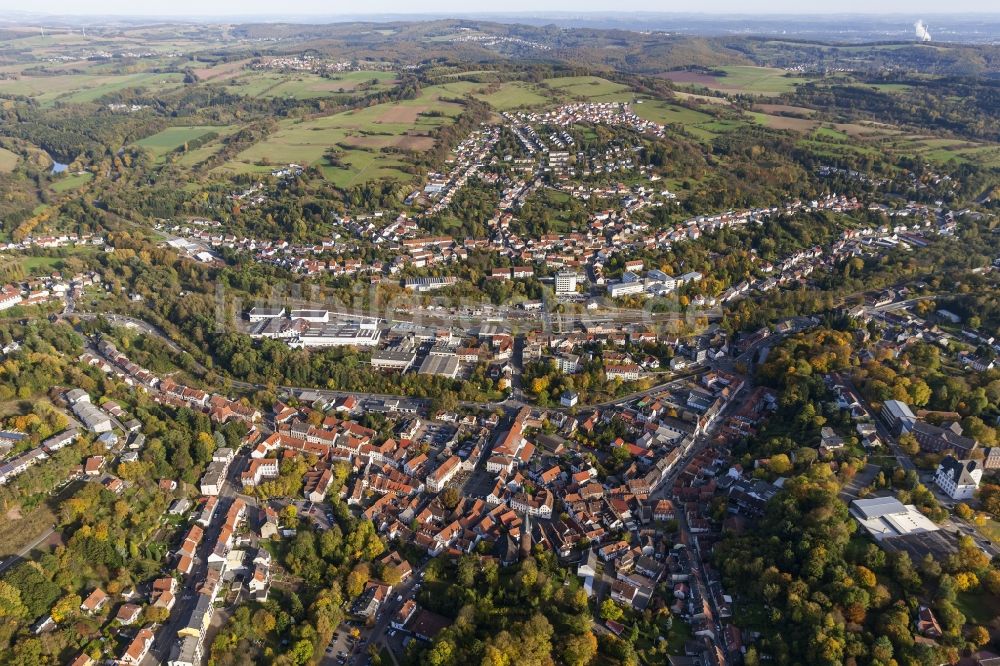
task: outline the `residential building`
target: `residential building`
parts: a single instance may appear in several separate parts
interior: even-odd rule
[[[119,666],[137,666],[141,663],[148,653],[153,643],[154,637],[154,631],[149,627],[145,627],[140,630],[136,636],[130,643],[122,656],[118,661]]]
[[[427,487],[430,492],[440,492],[461,468],[461,461],[458,456],[452,455],[446,460],[433,472],[427,478],[426,483]]]
[[[576,293],[577,289],[578,276],[576,272],[570,271],[560,271],[555,276],[555,291],[556,295],[563,295]]]

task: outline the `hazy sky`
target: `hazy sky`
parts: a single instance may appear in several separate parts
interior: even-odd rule
[[[269,15],[320,14],[424,13],[578,11],[626,12],[631,11],[732,13],[738,14],[781,13],[897,13],[909,16],[962,12],[999,12],[1000,7],[995,0],[952,0],[945,5],[933,0],[844,0],[820,3],[804,3],[800,0],[705,0],[695,3],[666,0],[508,0],[500,3],[481,0],[437,0],[428,3],[403,0],[366,0],[359,2],[312,0],[36,0],[29,2],[14,0],[0,0],[0,9],[80,15],[99,14],[192,16],[265,14]]]

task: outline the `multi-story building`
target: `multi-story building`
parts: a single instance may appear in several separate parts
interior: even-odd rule
[[[935,482],[942,491],[953,499],[958,500],[972,499],[982,478],[983,471],[981,466],[976,460],[959,460],[951,456],[946,456],[939,465],[935,477]]]
[[[427,487],[430,492],[440,492],[461,468],[461,461],[457,456],[453,455],[446,460],[433,472],[427,478]]]
[[[559,295],[576,293],[577,289],[578,276],[576,272],[570,271],[560,271],[555,276],[555,293]]]
[[[897,436],[904,432],[908,432],[916,422],[915,416],[906,403],[896,400],[886,400],[883,404],[881,415],[883,419],[892,433]]]
[[[241,479],[244,486],[255,486],[267,479],[277,478],[279,471],[278,460],[274,458],[255,458],[250,461],[249,468],[242,473]]]

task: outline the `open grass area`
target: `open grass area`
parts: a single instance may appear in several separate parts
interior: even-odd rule
[[[604,102],[611,101],[630,101],[636,96],[628,87],[599,77],[591,76],[577,76],[573,77],[561,77],[546,79],[542,82],[571,100],[582,98],[592,101]]]
[[[764,94],[776,94],[792,91],[797,84],[805,83],[806,79],[796,76],[789,76],[787,72],[781,69],[764,67],[746,66],[730,66],[720,68],[726,72],[726,76],[719,79],[723,88],[730,88],[751,93]]]
[[[689,84],[729,93],[745,93],[770,96],[792,91],[796,85],[806,82],[804,78],[792,75],[782,69],[752,66],[727,66],[716,68],[726,75],[707,74],[702,72],[682,71],[667,72],[662,76],[680,84]]]
[[[433,147],[433,139],[428,135],[433,129],[447,123],[462,111],[462,105],[445,100],[456,96],[454,92],[437,85],[424,89],[418,98],[364,108],[308,120],[283,120],[278,130],[259,143],[242,152],[233,160],[220,167],[220,171],[235,173],[252,173],[270,170],[273,165],[292,163],[321,166],[324,174],[339,185],[347,186],[379,178],[396,178],[407,181],[413,176],[399,168],[405,164],[403,155],[392,152],[383,152],[382,148],[419,151]],[[330,148],[337,154],[335,163],[329,163],[324,155]]]
[[[710,114],[662,101],[656,100],[645,100],[640,104],[634,104],[632,108],[636,114],[647,120],[665,125],[673,124],[690,125],[712,121],[714,117]]]
[[[803,131],[808,131],[817,127],[819,123],[818,121],[806,118],[797,118],[770,114],[759,112],[748,112],[748,114],[757,123],[774,129],[785,130]]]
[[[213,132],[221,134],[226,133],[234,129],[228,126],[179,126],[165,129],[155,134],[137,141],[136,145],[148,150],[158,159],[182,146],[186,143]]]
[[[982,590],[963,592],[958,594],[955,602],[960,611],[964,614],[969,622],[986,626],[1000,614],[1000,599]]]
[[[984,524],[981,526],[977,525],[975,526],[977,530],[983,537],[992,542],[1000,544],[1000,523],[991,518],[987,517]]]
[[[439,88],[457,97],[470,96],[486,103],[498,111],[505,111],[523,107],[537,107],[551,103],[555,101],[544,95],[542,90],[532,84],[521,82],[508,82],[496,84],[481,83],[465,80],[442,84]]]
[[[57,256],[27,256],[17,257],[16,260],[20,262],[26,274],[32,275],[41,274],[47,274],[60,269],[65,265],[66,258],[73,256],[92,256],[96,254],[101,250],[98,247],[91,245],[73,247],[68,252],[64,251],[67,256],[63,257]]]
[[[309,72],[259,72],[255,71],[242,74],[227,81],[226,86],[230,92],[251,97],[309,99],[332,97],[339,95],[355,94],[362,91],[375,92],[390,89],[397,81],[395,73],[378,71],[345,72],[325,77]]]
[[[51,527],[56,521],[56,517],[52,510],[47,503],[43,502],[30,510],[17,508],[9,511],[4,515],[0,515],[0,559],[4,559],[9,555],[18,553],[33,543]]]
[[[14,170],[20,160],[20,156],[11,151],[4,148],[0,148],[0,173],[8,173]]]
[[[106,75],[72,74],[36,77],[24,76],[14,79],[0,79],[0,95],[17,95],[30,96],[43,106],[51,105],[56,101],[71,103],[90,102],[106,94],[131,87],[168,86],[182,85],[183,75],[179,73],[137,73],[124,75]]]
[[[521,82],[508,82],[500,85],[499,91],[483,94],[472,93],[474,97],[485,102],[498,111],[504,111],[524,107],[537,107],[550,102],[549,98],[540,93],[536,87],[530,84]]]
[[[69,174],[60,177],[52,184],[50,189],[55,193],[60,194],[78,189],[93,179],[93,174],[89,172]]]

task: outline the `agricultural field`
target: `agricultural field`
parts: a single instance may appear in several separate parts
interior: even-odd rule
[[[805,78],[789,75],[785,70],[774,68],[750,66],[728,66],[717,68],[726,74],[722,76],[692,71],[678,71],[666,72],[661,76],[679,84],[689,84],[729,93],[742,93],[772,96],[792,91],[796,85],[807,82]]]
[[[473,93],[473,96],[499,111],[503,111],[526,107],[538,107],[552,102],[538,88],[530,84],[521,82],[509,82],[501,85],[499,90],[495,92],[484,94]]]
[[[199,138],[213,132],[221,135],[233,131],[233,126],[205,126],[181,126],[167,128],[158,133],[137,141],[136,145],[149,151],[155,158],[160,159],[169,153],[181,147],[188,142]]]
[[[107,94],[131,87],[144,87],[155,86],[162,90],[164,86],[181,85],[183,77],[180,73],[138,73],[125,75],[104,75],[72,74],[49,76],[24,76],[14,79],[0,79],[0,96],[30,96],[43,106],[50,106],[56,102],[75,103],[91,102]]]
[[[931,162],[941,165],[947,164],[953,160],[959,163],[967,163],[974,162],[982,166],[993,167],[1000,167],[1000,145],[955,139],[908,135],[896,138],[892,143],[892,148],[899,152],[917,155]]]
[[[308,72],[283,73],[277,72],[247,72],[229,80],[226,84],[227,90],[233,93],[258,98],[277,98],[310,99],[333,97],[364,91],[376,92],[390,89],[397,81],[395,73],[379,71],[362,71],[360,72],[346,72],[324,77]]]
[[[640,104],[633,104],[632,109],[639,116],[647,120],[665,125],[675,124],[686,125],[694,125],[715,120],[710,114],[662,101],[654,100],[645,100]]]
[[[438,86],[443,90],[457,97],[462,97],[469,95],[488,104],[498,111],[506,111],[524,107],[536,107],[553,103],[553,100],[546,96],[544,91],[531,84],[520,82],[508,82],[497,84],[486,84],[468,81],[458,81]]]
[[[20,156],[13,152],[4,148],[0,148],[0,173],[9,173],[15,169],[20,160]]]
[[[202,146],[186,151],[174,162],[183,166],[191,167],[196,165],[212,156],[222,148],[222,142],[225,137],[239,130],[238,126],[219,126],[215,130],[220,136],[206,143]]]
[[[562,94],[569,101],[582,98],[594,102],[621,102],[634,100],[635,95],[627,86],[594,76],[575,76],[573,77],[561,77],[546,79],[542,83]]]
[[[339,185],[347,186],[380,178],[407,180],[413,177],[401,169],[405,164],[401,155],[383,152],[382,148],[416,151],[429,149],[435,144],[429,134],[434,128],[447,123],[462,110],[461,105],[444,100],[455,93],[438,85],[423,89],[421,96],[415,99],[373,106],[309,120],[283,120],[279,129],[264,140],[239,154],[237,158],[220,167],[219,171],[233,173],[252,173],[269,171],[276,165],[291,163],[322,166],[323,174]],[[337,154],[337,164],[329,164],[323,155],[332,148]]]
[[[814,129],[819,125],[819,121],[806,118],[801,118],[769,114],[755,111],[747,113],[757,123],[774,129],[804,131],[808,131]]]

